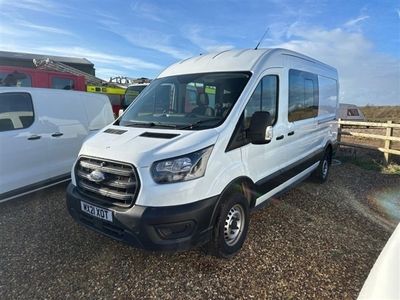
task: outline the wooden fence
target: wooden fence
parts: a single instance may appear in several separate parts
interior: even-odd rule
[[[390,155],[400,155],[400,150],[392,148],[392,142],[400,142],[400,137],[392,135],[395,128],[400,130],[400,124],[396,124],[391,121],[387,121],[386,123],[372,122],[350,121],[338,119],[339,128],[338,137],[339,145],[375,150],[383,152],[386,163],[388,163],[390,159]],[[341,137],[342,135],[358,137],[366,137],[364,138],[383,140],[385,145],[382,147],[378,147],[370,145],[354,143],[344,142],[341,141]],[[386,128],[386,135],[371,134],[367,133],[363,133],[351,131],[352,128]]]

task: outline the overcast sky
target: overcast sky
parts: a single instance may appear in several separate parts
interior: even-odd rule
[[[384,0],[379,1],[289,0],[235,0],[213,1],[209,0],[195,1],[94,1],[20,0],[0,0],[0,50],[69,56],[85,57],[95,63],[97,75],[105,79],[118,75],[154,78],[164,68],[178,60],[203,53],[234,48],[254,48],[266,28],[270,28],[261,46],[266,48],[273,47],[284,47],[306,54],[336,67],[340,74],[341,102],[381,105],[385,104],[400,105],[400,2]]]

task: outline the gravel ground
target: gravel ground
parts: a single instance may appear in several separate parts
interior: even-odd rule
[[[352,299],[356,298],[374,262],[400,219],[400,176],[386,175],[364,170],[347,163],[332,167],[330,179],[323,185],[306,182],[278,198],[273,199],[267,207],[253,212],[248,238],[241,252],[231,260],[221,260],[206,255],[200,250],[177,253],[151,253],[139,250],[117,242],[77,225],[68,214],[65,205],[65,183],[0,205],[0,299],[73,298],[139,298],[186,299],[225,298],[230,299],[247,298],[299,298]],[[393,213],[387,201],[394,201],[399,211]]]

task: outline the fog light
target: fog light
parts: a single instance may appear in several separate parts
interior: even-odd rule
[[[157,225],[156,228],[158,233],[162,239],[176,239],[183,238],[189,236],[193,233],[195,226],[195,222],[193,221],[187,221],[183,222],[168,224]]]

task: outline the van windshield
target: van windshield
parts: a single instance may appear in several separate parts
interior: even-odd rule
[[[192,130],[198,130],[212,128],[222,124],[241,94],[251,75],[249,72],[222,72],[220,73],[207,73],[171,76],[154,80],[136,99],[122,117],[118,123],[122,126],[147,127],[172,128]]]
[[[126,91],[124,100],[124,104],[126,107],[130,105],[133,101],[140,93],[146,86],[147,85],[138,85],[136,86],[129,86]]]

